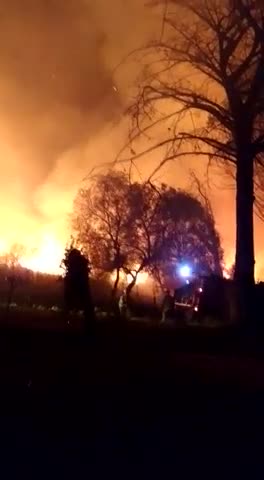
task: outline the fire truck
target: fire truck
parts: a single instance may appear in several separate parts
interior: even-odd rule
[[[185,283],[174,290],[174,317],[188,322],[193,319],[201,319],[207,316],[218,319],[226,319],[229,314],[230,307],[231,289],[232,285],[231,282],[223,278],[211,275],[213,276],[202,276],[185,281]]]
[[[204,283],[203,279],[197,279],[191,280],[186,280],[185,284],[175,289],[174,294],[174,318],[189,321],[195,317],[198,318],[199,309],[202,295],[204,290]]]

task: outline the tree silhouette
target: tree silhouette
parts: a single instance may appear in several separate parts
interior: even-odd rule
[[[263,19],[264,21],[263,9],[262,0],[232,0],[231,3],[232,8],[235,8],[236,12],[242,19],[247,21],[249,25],[253,28],[260,41],[264,41],[264,32],[263,28],[264,24]]]
[[[3,262],[7,265],[9,269],[13,270],[18,267],[20,261],[23,256],[26,252],[26,248],[21,244],[17,243],[13,244],[12,244],[8,252],[7,252],[2,256]]]
[[[142,79],[137,101],[128,109],[134,123],[129,142],[132,153],[137,149],[135,142],[143,136],[147,136],[149,143],[148,147],[132,155],[134,160],[159,149],[162,158],[159,167],[169,160],[192,156],[207,158],[210,164],[213,160],[225,169],[230,167],[235,177],[236,187],[236,245],[235,278],[243,291],[254,284],[254,249],[253,214],[255,197],[262,182],[264,139],[263,131],[264,93],[264,28],[262,3],[254,0],[163,0],[153,0],[150,4],[154,6],[166,3],[163,19],[162,37],[151,44],[147,51],[150,56],[150,73]]]
[[[171,188],[164,184],[158,186],[148,182],[143,184],[135,183],[131,186],[130,194],[131,198],[131,213],[132,217],[129,223],[134,225],[129,234],[131,249],[128,254],[129,263],[125,267],[125,273],[129,273],[132,280],[127,289],[128,296],[136,283],[138,274],[142,271],[146,271],[161,284],[161,279],[165,270],[169,276],[174,277],[177,270],[177,266],[184,261],[190,262],[195,265],[198,273],[207,275],[211,273],[222,275],[222,264],[223,256],[220,244],[220,239],[215,227],[211,209],[189,193]]]
[[[15,290],[19,284],[22,280],[19,270],[19,262],[26,251],[25,247],[20,244],[16,243],[11,246],[9,252],[5,253],[2,259],[3,263],[7,266],[7,279],[9,287],[8,291],[7,302],[7,310],[9,310],[10,306],[14,299]]]
[[[130,279],[126,289],[128,298],[136,283],[139,275],[142,271],[147,272],[156,279],[160,278],[161,272],[165,265],[170,265],[172,269],[184,258],[196,263],[197,268],[200,272],[221,274],[222,253],[219,236],[216,231],[213,217],[209,202],[205,194],[198,192],[200,200],[186,192],[176,190],[165,185],[155,185],[150,182],[140,183],[131,181],[129,175],[122,172],[110,172],[96,178],[94,183],[86,189],[82,189],[77,196],[74,206],[73,225],[76,240],[87,253],[94,268],[101,272],[116,271],[116,278],[113,289],[113,296],[116,292],[121,271]]]
[[[64,257],[62,261],[62,266],[65,270],[64,281],[64,293],[65,307],[67,312],[74,310],[82,310],[84,313],[86,327],[93,322],[93,310],[89,283],[90,265],[89,261],[83,253],[72,244],[69,248],[66,248]]]
[[[162,185],[160,192],[160,197],[159,210],[156,220],[158,226],[161,249],[150,267],[153,275],[158,281],[159,285],[163,285],[166,277],[174,278],[177,271],[177,267],[184,263],[191,265],[198,275],[213,275],[222,276],[222,271],[223,253],[219,235],[215,227],[215,224],[210,203],[204,192],[203,194],[205,199],[203,204],[201,197],[197,198],[189,193]]]
[[[115,279],[112,292],[113,298],[115,297],[120,279],[120,273],[126,258],[124,237],[127,237],[128,205],[127,201],[129,184],[127,176],[121,172],[107,172],[109,173],[96,176],[88,187],[80,190],[77,195],[74,204],[74,211],[72,217],[72,225],[74,234],[77,242],[89,256],[94,271],[98,274],[102,274],[115,272]]]

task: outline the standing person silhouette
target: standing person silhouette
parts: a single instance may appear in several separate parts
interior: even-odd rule
[[[169,316],[170,315],[173,313],[174,307],[174,298],[171,294],[170,290],[166,290],[162,305],[162,314],[161,323],[165,323]]]
[[[85,329],[88,331],[94,322],[94,311],[92,303],[89,278],[90,268],[89,260],[76,248],[70,247],[66,252],[63,264],[65,269],[64,286],[64,302],[67,315],[72,310],[79,310],[83,311],[85,323]]]

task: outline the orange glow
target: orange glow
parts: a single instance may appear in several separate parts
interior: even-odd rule
[[[140,272],[137,277],[136,285],[142,285],[146,283],[149,277],[148,273],[146,272]],[[133,278],[131,274],[126,275],[122,272],[121,271],[120,276],[121,281],[126,282],[128,285],[131,281],[132,283]],[[116,274],[114,271],[111,275],[111,281],[113,281],[114,282],[116,278]]]
[[[19,262],[21,266],[37,272],[53,274],[61,274],[60,264],[63,257],[64,249],[63,245],[51,234],[48,234],[43,237],[42,241],[36,251],[25,255],[21,258]]]
[[[146,8],[145,3],[163,4],[160,2],[126,1],[122,0],[89,2],[84,0],[54,2],[20,1],[4,2],[4,14],[0,16],[2,42],[0,89],[1,102],[0,117],[0,148],[1,168],[0,191],[0,254],[8,253],[15,242],[26,247],[26,252],[20,260],[23,265],[34,270],[52,273],[60,273],[59,266],[70,235],[68,231],[68,215],[72,209],[72,201],[83,180],[93,168],[115,160],[117,153],[126,142],[130,123],[128,115],[123,114],[135,95],[138,78],[143,79],[160,69],[152,56],[138,55],[128,58],[127,54],[157,38],[161,25],[161,17],[155,8]],[[214,166],[210,171],[211,189],[207,191],[211,197],[217,227],[220,233],[225,254],[226,276],[234,261],[235,229],[235,190],[221,168]],[[208,172],[208,163],[194,156],[166,164],[154,178],[179,189],[190,189],[190,171],[194,170],[205,186]],[[255,218],[256,278],[264,278],[264,223]],[[146,180],[163,158],[159,151],[153,151],[150,155],[138,160],[137,165],[141,178]],[[136,153],[168,135],[169,124],[162,126],[158,123],[155,130],[148,136],[143,136],[136,149]],[[222,98],[223,93],[194,75],[183,71],[186,80],[199,82],[199,87],[217,100]],[[189,131],[194,127],[202,128],[205,117],[198,113],[184,118],[177,129]],[[160,114],[168,114],[176,105],[163,102]],[[147,279],[145,272],[138,275],[137,285],[145,283]],[[57,4],[61,7],[52,9],[49,5]],[[128,149],[128,157],[133,153]],[[30,5],[26,10],[24,4]]]
[[[136,285],[141,285],[145,284],[148,279],[148,273],[146,272],[140,272],[137,277]],[[132,282],[133,278],[130,274],[128,275],[127,276],[127,281],[128,283]]]
[[[2,239],[0,239],[0,255],[3,255],[8,249],[7,243]]]
[[[48,233],[36,230],[35,235],[33,233],[27,236],[25,232],[18,237],[13,236],[9,239],[0,238],[0,256],[4,257],[14,253],[12,248],[16,245],[21,246],[21,257],[18,252],[17,262],[23,267],[33,271],[38,272],[58,275],[62,273],[60,266],[64,253],[66,242],[66,238],[58,236],[50,232]]]

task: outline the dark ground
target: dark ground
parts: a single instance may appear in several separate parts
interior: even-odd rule
[[[86,337],[79,328],[67,331],[18,329],[13,320],[12,328],[2,327],[0,334],[0,478],[100,478],[212,478],[263,478],[264,472],[263,442],[264,438],[264,358],[261,340],[239,338],[236,332],[193,331],[152,329],[138,325],[122,326],[101,324],[93,336]]]

